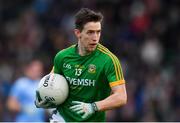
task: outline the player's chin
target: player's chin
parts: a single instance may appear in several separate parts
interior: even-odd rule
[[[89,52],[93,52],[96,48],[97,47],[90,47],[89,50]]]
[[[95,51],[94,50],[96,49],[97,45],[91,45],[89,46],[89,50]]]

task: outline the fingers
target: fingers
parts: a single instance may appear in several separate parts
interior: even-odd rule
[[[80,114],[83,119],[85,119],[91,116],[92,116],[93,112],[94,114],[94,109],[93,111],[91,103],[87,103],[76,101],[72,101],[73,106],[70,107],[70,108],[72,111],[78,113],[76,114]]]
[[[44,101],[39,102],[38,100],[35,100],[35,104],[37,108],[41,108],[43,106],[44,102]]]
[[[57,107],[57,105],[51,102],[46,101],[43,105],[44,108],[53,108]]]
[[[43,100],[39,102],[36,98],[35,103],[36,107],[39,108],[45,108],[45,109],[49,108],[53,108],[57,107],[54,103],[50,102],[46,101],[48,100]]]
[[[74,111],[75,111],[75,112],[83,109],[84,108],[80,105],[75,105],[69,108]]]
[[[88,117],[88,114],[84,113],[86,114],[82,115],[83,120],[84,119]]]
[[[82,106],[80,105],[73,105],[75,106],[71,106],[70,109],[78,114],[82,114],[85,113]]]
[[[39,105],[43,105],[47,104],[47,101],[45,100],[43,100],[39,102]]]
[[[36,100],[41,101],[42,101],[42,99],[40,95],[39,91],[36,91]]]
[[[78,111],[77,110],[77,114],[81,114],[85,113],[82,109]]]
[[[36,92],[36,97],[35,102],[34,102],[37,108],[46,108],[44,109],[50,108],[54,108],[58,106],[52,102],[49,101],[45,99],[43,100],[40,96],[39,92],[37,90]]]
[[[72,101],[73,106],[74,105],[79,105],[83,103],[79,101],[78,101]]]
[[[40,107],[38,103],[36,99],[34,102],[34,103],[37,108],[41,108]]]

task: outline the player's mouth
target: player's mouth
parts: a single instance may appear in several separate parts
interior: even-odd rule
[[[92,47],[96,47],[97,45],[97,43],[88,44]]]

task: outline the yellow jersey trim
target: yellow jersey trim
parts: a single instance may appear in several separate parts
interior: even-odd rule
[[[121,80],[124,79],[122,71],[118,58],[105,47],[103,45],[99,44],[98,46],[99,46],[97,49],[106,54],[112,59],[115,69],[116,74],[116,78],[117,80]]]
[[[97,48],[97,49],[106,54],[112,59],[115,69],[116,76],[116,80],[119,80],[118,72],[116,71],[118,71],[117,66],[115,62],[115,61],[111,55],[99,48]]]
[[[110,84],[110,87],[113,87],[119,85],[125,84],[125,80],[121,80],[117,81],[108,83]]]

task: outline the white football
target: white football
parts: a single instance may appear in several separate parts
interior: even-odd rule
[[[51,74],[46,75],[40,80],[37,90],[39,93],[39,97],[40,95],[41,100],[47,100],[53,102],[53,103],[58,105],[63,103],[66,99],[68,97],[69,89],[68,84],[66,80],[62,75],[53,73],[49,73]]]

